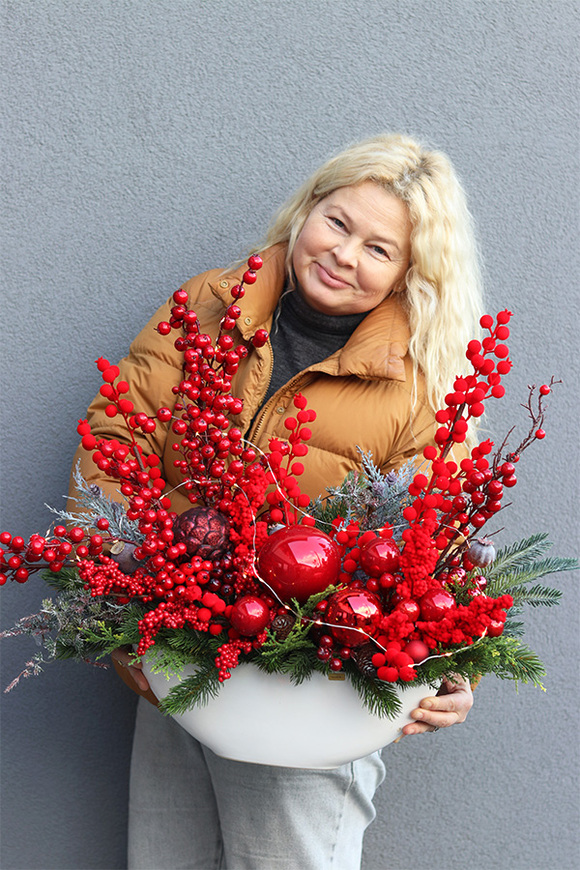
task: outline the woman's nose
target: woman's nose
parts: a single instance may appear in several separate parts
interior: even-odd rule
[[[358,246],[356,240],[352,238],[346,238],[338,242],[334,249],[334,254],[337,264],[344,266],[355,266],[358,259]]]

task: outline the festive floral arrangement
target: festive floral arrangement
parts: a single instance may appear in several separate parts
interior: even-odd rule
[[[231,394],[232,378],[249,349],[231,336],[241,312],[237,302],[256,280],[262,258],[253,255],[213,338],[204,333],[183,289],[174,292],[170,321],[157,324],[161,335],[176,333],[175,348],[183,354],[183,380],[174,388],[175,406],[158,408],[155,419],[135,410],[117,366],[99,358],[107,417],[125,420],[127,441],[95,437],[87,420],[79,421],[78,432],[102,475],[117,481],[124,502],[111,500],[76,473],[79,512],[57,511],[58,521],[49,534],[24,537],[0,533],[0,586],[10,579],[22,584],[38,571],[57,595],[1,636],[28,634],[40,640],[47,657],[96,661],[120,646],[133,646],[136,661],[147,654],[160,670],[177,671],[187,662],[197,665],[196,674],[183,680],[160,705],[168,713],[179,713],[213,696],[241,660],[303,681],[314,671],[347,674],[371,711],[392,716],[400,705],[394,688],[413,682],[429,684],[454,673],[473,680],[486,673],[539,685],[544,672],[541,661],[522,641],[521,607],[556,604],[561,592],[536,583],[541,576],[575,567],[574,559],[546,557],[550,544],[542,533],[496,553],[491,539],[479,537],[481,528],[502,510],[504,493],[516,484],[516,465],[524,450],[544,435],[545,400],[555,382],[529,390],[530,431],[513,451],[484,439],[458,463],[450,456],[453,445],[464,445],[470,420],[482,416],[486,399],[503,397],[502,377],[510,371],[508,311],[480,319],[485,338],[469,342],[466,355],[473,371],[456,379],[445,408],[438,411],[435,445],[424,448],[422,466],[417,461],[384,475],[362,451],[360,471],[312,503],[299,484],[316,415],[301,394],[294,396],[295,415],[286,419],[287,439],[271,439],[266,454],[245,440],[235,421],[243,402]],[[174,514],[158,456],[146,454],[135,435],[152,432],[161,424],[175,440],[176,462],[192,507],[181,515]],[[20,677],[38,673],[46,660],[41,650],[26,666]],[[269,341],[267,331],[258,329],[251,342],[258,347]]]

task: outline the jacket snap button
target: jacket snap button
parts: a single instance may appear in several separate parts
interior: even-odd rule
[[[252,323],[252,319],[250,317],[246,317],[245,319],[244,317],[244,322],[246,325],[250,325]]]
[[[225,280],[221,280],[223,281],[220,281],[220,287],[225,288],[226,288],[229,286],[229,282]]]
[[[281,414],[284,413],[285,409],[283,406],[281,406],[276,409],[277,413]]]

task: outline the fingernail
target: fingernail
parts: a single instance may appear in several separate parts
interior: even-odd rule
[[[413,718],[416,719],[422,719],[424,715],[422,711],[420,710],[417,711],[417,712],[413,714]]]
[[[423,708],[428,710],[432,708],[433,705],[431,701],[427,700],[422,702],[422,706]]]

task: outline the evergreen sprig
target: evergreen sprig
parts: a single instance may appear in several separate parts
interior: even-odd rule
[[[364,529],[377,529],[389,524],[397,528],[397,538],[408,524],[402,517],[402,511],[410,502],[408,486],[417,469],[412,462],[407,463],[397,471],[391,471],[385,474],[375,465],[371,452],[365,453],[359,449],[361,457],[361,470],[350,472],[339,487],[331,487],[327,489],[327,495],[316,499],[310,509],[311,515],[315,518],[317,527],[327,532],[337,518],[341,518],[341,525],[345,526],[352,522],[356,522]]]
[[[488,581],[492,581],[497,577],[525,568],[541,559],[541,557],[551,549],[552,545],[546,533],[538,533],[504,548],[498,552],[493,562],[485,568]]]
[[[45,505],[51,512],[57,515],[62,523],[76,525],[84,529],[90,529],[94,527],[97,520],[101,518],[107,519],[109,523],[109,534],[114,538],[137,544],[143,542],[144,536],[139,530],[138,523],[128,519],[125,508],[123,504],[105,495],[98,485],[88,483],[81,474],[79,461],[72,472],[77,495],[70,498],[79,506],[79,512],[75,512],[56,508],[50,505]]]
[[[346,669],[348,676],[358,693],[363,703],[370,713],[383,718],[395,718],[401,711],[401,700],[393,689],[392,684],[386,683],[375,678],[366,677],[355,667],[349,664]]]
[[[515,606],[526,604],[533,607],[542,606],[552,606],[558,603],[562,596],[561,590],[556,589],[539,585],[536,585],[530,589],[512,588],[510,593],[513,598]]]
[[[212,698],[217,697],[221,685],[218,678],[218,672],[212,662],[212,666],[199,665],[199,669],[194,674],[183,679],[178,685],[173,687],[164,699],[159,702],[159,709],[164,713],[170,715],[180,715],[185,713],[194,706],[199,705],[205,706]]]
[[[215,668],[215,660],[219,647],[222,642],[207,633],[194,631],[188,628],[183,628],[170,631],[164,630],[158,635],[156,642],[149,650],[147,655],[155,672],[160,672],[167,676],[177,673],[186,665],[193,664],[203,669]]]
[[[293,661],[302,668],[304,667],[304,657],[297,655],[303,651],[310,651],[314,654],[315,646],[309,635],[313,623],[297,617],[287,636],[280,640],[272,630],[268,628],[266,641],[260,648],[259,660],[258,664],[263,669],[271,673],[278,671],[289,673],[288,662]]]

